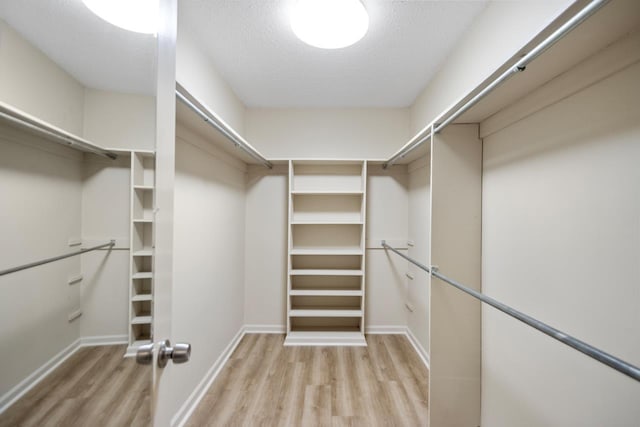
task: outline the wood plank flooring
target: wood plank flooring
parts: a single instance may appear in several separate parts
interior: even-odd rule
[[[406,337],[401,335],[371,335],[367,337],[368,347],[283,347],[284,335],[251,334],[244,337],[212,385],[188,422],[188,426],[410,426],[427,426],[428,372]]]
[[[100,346],[81,348],[53,372],[12,406],[0,415],[0,426],[147,426],[151,424],[150,401],[150,389],[151,375],[150,367],[136,365],[134,358],[122,359],[127,346]]]
[[[423,426],[427,424],[428,372],[406,338],[400,335],[371,335],[367,337],[369,347],[283,347],[283,335],[250,334],[244,337],[188,422],[189,426]],[[150,426],[150,368],[136,365],[134,359],[122,359],[125,346],[83,347],[39,384],[0,416],[0,426]]]

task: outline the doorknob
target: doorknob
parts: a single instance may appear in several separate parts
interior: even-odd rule
[[[150,365],[153,361],[153,355],[154,343],[150,343],[143,345],[139,346],[136,352],[136,363],[143,365]]]
[[[158,365],[160,368],[164,368],[168,362],[169,359],[173,360],[174,363],[179,364],[188,362],[190,358],[191,350],[191,345],[187,343],[176,343],[172,348],[169,340],[165,340],[160,346],[158,356]]]

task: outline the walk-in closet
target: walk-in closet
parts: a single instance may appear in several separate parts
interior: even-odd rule
[[[12,0],[0,2],[0,394],[0,426],[254,426],[637,427],[640,414],[640,3],[634,0],[398,1],[385,0]]]

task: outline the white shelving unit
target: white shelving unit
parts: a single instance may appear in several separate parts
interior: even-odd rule
[[[152,338],[153,275],[154,237],[154,198],[155,160],[153,152],[132,151],[131,156],[131,198],[130,261],[130,290],[129,313],[129,346],[126,355],[134,355],[138,346],[151,342]]]
[[[284,345],[347,345],[366,346],[364,331],[365,288],[366,171],[367,165],[365,161],[301,161],[289,161],[289,200],[287,302],[287,335]]]

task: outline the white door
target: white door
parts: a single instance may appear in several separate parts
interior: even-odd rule
[[[175,74],[176,54],[177,0],[160,0],[157,60],[156,147],[156,216],[154,276],[153,339],[155,343],[155,358],[158,358],[160,343],[169,340],[173,343],[177,337],[172,337],[172,295],[174,291],[173,274],[173,218],[175,159]],[[170,360],[164,368],[159,368],[155,361],[152,365],[152,412],[154,426],[167,426],[171,424],[171,418],[176,410],[173,405],[171,381],[174,365]]]

